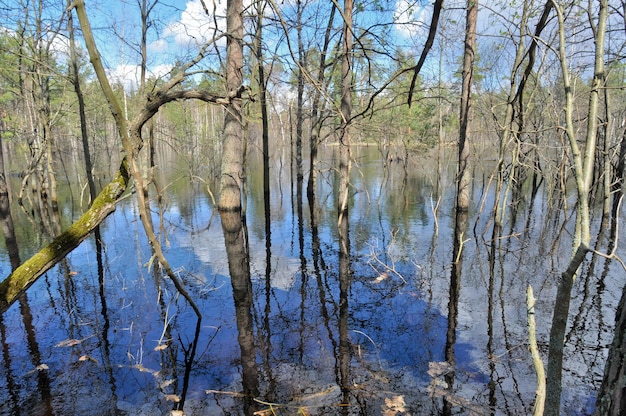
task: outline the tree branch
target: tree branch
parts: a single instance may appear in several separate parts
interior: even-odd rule
[[[58,236],[48,245],[19,266],[4,280],[0,284],[0,314],[5,312],[15,301],[25,291],[42,275],[85,240],[102,221],[116,209],[116,203],[127,188],[130,178],[127,161],[123,159],[115,179],[106,186],[95,199],[90,209],[86,212],[64,232]]]

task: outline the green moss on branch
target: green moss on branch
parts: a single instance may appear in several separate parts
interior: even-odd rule
[[[88,237],[95,228],[109,215],[115,210],[117,201],[123,194],[128,186],[130,178],[127,161],[124,159],[115,178],[103,189],[93,202],[92,206],[64,232],[58,236],[49,244],[19,266],[4,280],[0,284],[0,313],[6,311],[17,298],[24,292],[42,275],[62,259]]]

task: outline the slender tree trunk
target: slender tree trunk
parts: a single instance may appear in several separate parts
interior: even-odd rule
[[[341,118],[341,132],[339,146],[339,171],[340,179],[338,209],[339,224],[348,218],[348,206],[351,158],[350,153],[351,140],[350,135],[350,126],[352,106],[351,100],[352,96],[352,81],[353,77],[352,68],[352,47],[353,43],[352,22],[353,4],[352,0],[345,0],[343,16],[344,20],[343,34],[342,79],[340,114]]]
[[[90,193],[90,204],[97,197],[97,193],[93,175],[93,168],[90,151],[87,128],[87,122],[85,112],[85,103],[81,88],[75,42],[73,23],[73,14],[68,12],[68,25],[69,39],[72,83],[77,97],[80,122],[81,138],[82,143],[86,175]],[[67,0],[68,8],[70,7],[72,0]]]
[[[584,156],[579,147],[573,122],[574,100],[566,53],[564,11],[562,6],[554,3],[559,25],[559,53],[565,98],[565,131],[569,140],[574,176],[577,192],[577,205],[576,226],[573,244],[572,257],[566,270],[562,273],[557,292],[552,324],[550,332],[549,354],[547,372],[546,404],[545,415],[554,416],[560,414],[564,341],[573,284],[579,267],[582,263],[589,249],[590,235],[589,192],[593,175],[597,129],[597,117],[599,92],[604,83],[604,48],[607,14],[607,0],[599,0],[600,7],[595,35],[595,54],[594,75],[590,97]]]
[[[317,182],[317,169],[318,149],[322,126],[322,111],[320,111],[320,105],[321,97],[326,85],[325,78],[326,62],[326,58],[330,41],[336,8],[334,4],[331,7],[329,18],[325,33],[324,41],[324,45],[320,53],[320,59],[317,77],[317,87],[313,94],[311,120],[310,149],[310,169],[307,187],[307,196],[312,200],[314,195]]]
[[[457,185],[457,210],[466,211],[469,209],[470,201],[470,191],[471,173],[469,165],[470,149],[469,124],[471,115],[471,90],[473,79],[473,71],[476,47],[476,26],[478,10],[477,0],[468,0],[466,12],[466,22],[462,76],[462,86],[460,111],[459,155]]]
[[[296,178],[298,186],[302,186],[303,177],[302,154],[302,143],[303,127],[304,111],[303,107],[304,97],[304,69],[306,65],[304,46],[303,44],[302,35],[303,26],[302,17],[303,6],[301,0],[297,0],[297,28],[298,62],[297,91],[296,125]]]
[[[241,106],[241,99],[233,99],[226,107],[224,123],[224,138],[219,206],[219,211],[240,212],[242,208],[242,189],[244,174],[243,170],[244,142]],[[234,95],[241,88],[243,81],[243,4],[242,0],[227,0],[227,51],[226,74],[226,84],[228,95]]]
[[[265,214],[266,218],[269,218],[270,205],[269,201],[270,195],[270,179],[269,130],[269,124],[267,102],[266,80],[264,67],[263,50],[263,26],[264,10],[267,3],[259,1],[256,6],[257,10],[257,28],[255,38],[255,53],[257,61],[258,81],[260,100],[260,104],[262,123],[262,141],[263,163],[263,187]]]
[[[445,374],[444,378],[447,384],[446,393],[443,400],[443,409],[442,414],[446,416],[452,415],[453,402],[449,398],[454,396],[454,390],[456,359],[455,351],[457,338],[456,334],[458,321],[459,301],[462,280],[463,250],[464,236],[467,231],[468,225],[468,214],[466,210],[457,210],[455,217],[454,237],[449,291],[448,312],[448,323],[446,335],[445,354],[445,360],[451,371]]]
[[[343,33],[342,77],[341,100],[341,133],[339,147],[339,173],[340,177],[338,211],[339,256],[340,288],[340,306],[339,331],[340,335],[339,356],[339,370],[341,387],[344,405],[349,403],[350,369],[350,348],[348,340],[348,293],[351,279],[350,274],[349,206],[350,162],[350,126],[352,105],[351,98],[353,90],[352,81],[353,76],[352,65],[352,53],[353,37],[352,26],[353,4],[352,0],[345,0],[343,15],[344,20]]]

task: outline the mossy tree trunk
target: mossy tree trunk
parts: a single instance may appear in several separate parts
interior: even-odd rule
[[[129,186],[131,178],[138,189],[142,190],[144,181],[139,165],[139,153],[144,144],[141,134],[143,126],[158,112],[159,108],[173,101],[195,99],[228,107],[234,101],[241,101],[242,88],[238,88],[227,97],[214,95],[206,91],[193,89],[189,90],[176,88],[185,80],[188,70],[204,58],[208,47],[219,38],[213,39],[203,46],[195,57],[181,67],[181,71],[167,82],[158,90],[145,96],[145,100],[139,107],[135,118],[129,121],[125,118],[120,105],[111,87],[98,52],[85,8],[84,1],[76,0],[72,5],[78,17],[89,56],[103,93],[106,97],[124,149],[125,156],[115,179],[102,190],[88,211],[66,230],[59,235],[48,245],[22,264],[0,284],[0,313],[4,311],[43,274],[85,240],[96,227],[110,214],[115,210],[117,202]],[[199,311],[170,267],[164,255],[149,218],[144,192],[136,192],[140,215],[145,232],[157,258],[177,289],[188,301],[199,317]]]
[[[13,304],[20,294],[24,293],[40,276],[62,259],[88,237],[93,230],[110,214],[115,210],[117,201],[127,189],[130,177],[126,160],[123,160],[117,175],[113,181],[106,186],[94,201],[90,209],[86,212],[66,230],[55,238],[51,243],[20,265],[4,280],[0,284],[0,314],[5,311]]]

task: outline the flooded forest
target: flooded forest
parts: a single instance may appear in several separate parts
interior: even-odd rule
[[[0,415],[613,415],[626,414],[626,278],[623,193],[626,150],[626,3],[615,0],[422,1],[418,0],[184,0],[0,0]]]

